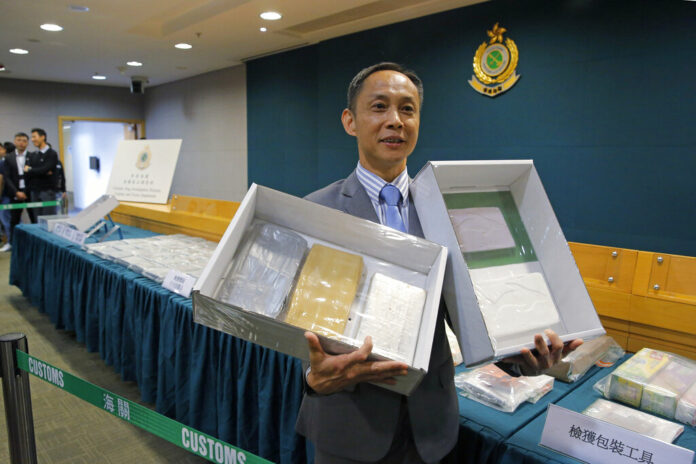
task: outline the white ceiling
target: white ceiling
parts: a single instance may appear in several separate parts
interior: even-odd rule
[[[485,0],[164,0],[3,0],[0,4],[0,61],[7,69],[0,77],[43,80],[113,86],[128,86],[132,75],[147,75],[152,86],[235,65],[247,59],[309,44],[351,33],[481,2]],[[258,15],[268,10],[279,11],[284,17],[278,21],[264,21]],[[39,26],[45,23],[56,23],[65,29],[60,32],[42,31]],[[194,46],[191,50],[177,50],[173,44],[186,41]],[[12,47],[30,50],[28,55],[15,55],[8,52]],[[69,5],[89,6],[89,12],[75,12]],[[141,61],[144,66],[136,68],[125,66],[129,60]],[[95,72],[107,76],[105,82],[90,79]],[[259,32],[261,26],[267,27],[269,32]]]

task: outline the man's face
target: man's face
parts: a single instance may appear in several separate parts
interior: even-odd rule
[[[415,148],[418,137],[420,117],[420,101],[417,88],[407,76],[398,72],[385,70],[373,73],[365,80],[356,100],[354,111],[344,110],[342,121],[347,133],[356,136],[360,158],[363,163],[379,169],[387,169],[405,165],[407,158]]]
[[[14,144],[18,152],[20,153],[25,151],[27,147],[28,143],[28,139],[26,137],[22,136],[18,136],[14,138]]]
[[[46,137],[38,134],[40,133],[36,132],[32,132],[31,137],[33,145],[40,148],[44,142]]]

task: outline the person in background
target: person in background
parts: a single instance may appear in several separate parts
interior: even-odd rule
[[[66,187],[65,175],[62,163],[59,157],[57,160],[56,169],[53,175],[54,182],[56,194],[56,200],[61,201],[61,214],[68,214],[68,209]]]
[[[0,145],[0,174],[2,177],[2,192],[0,196],[0,204],[8,204],[12,201],[9,196],[9,192],[6,186],[5,159],[6,155],[15,151],[15,145],[8,141]],[[11,234],[10,230],[11,216],[10,210],[2,210],[0,213],[0,221],[6,240],[0,251],[8,251],[4,249],[11,246]]]
[[[4,164],[5,168],[4,189],[5,194],[10,198],[12,203],[24,203],[28,201],[28,196],[24,174],[24,169],[28,155],[27,148],[29,138],[27,134],[23,132],[19,132],[15,134],[14,140],[15,150],[7,153]],[[14,209],[10,211],[10,236],[13,236],[16,225],[20,223],[23,209]],[[0,250],[4,252],[11,250],[11,243],[7,242]],[[34,209],[26,209],[30,219],[33,223]]]
[[[58,159],[58,155],[47,142],[47,134],[42,128],[33,128],[31,134],[32,142],[38,151],[30,154],[24,169],[30,195],[30,201],[37,202],[55,201],[56,197],[56,189],[54,177]],[[55,215],[57,210],[55,206],[42,207],[36,208],[33,220],[31,221],[35,223],[38,216],[49,215]]]

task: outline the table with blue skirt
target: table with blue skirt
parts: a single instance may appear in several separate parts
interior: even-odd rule
[[[88,351],[96,352],[127,381],[136,381],[143,401],[153,404],[158,412],[272,461],[282,463],[304,463],[313,460],[312,445],[294,432],[294,426],[302,398],[302,370],[300,360],[236,338],[193,322],[191,300],[164,289],[161,285],[120,265],[98,257],[36,225],[20,225],[15,229],[9,282],[17,286],[32,303],[48,316],[57,329],[74,331],[78,341],[85,344]],[[569,462],[566,457],[537,447],[548,403],[587,405],[594,399],[591,385],[608,371],[593,367],[589,374],[573,385],[556,381],[554,389],[534,404],[524,402],[514,414],[500,412],[463,397],[459,398],[460,427],[458,444],[444,462],[470,463],[502,462]],[[143,238],[157,234],[133,227],[121,225],[125,238]],[[692,429],[680,439],[694,448]],[[106,240],[118,239],[114,234]]]

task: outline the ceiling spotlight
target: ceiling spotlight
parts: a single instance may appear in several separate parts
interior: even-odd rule
[[[106,76],[95,73],[92,77],[92,79],[99,80],[105,80],[106,78]]]
[[[21,55],[24,55],[29,53],[29,51],[24,49],[18,48],[14,48],[9,50],[10,53]]]
[[[63,29],[64,28],[56,24],[46,23],[47,24],[42,24],[40,27],[42,30],[54,32],[62,31]]]
[[[77,5],[71,5],[70,4],[69,9],[76,12],[87,12],[89,11],[89,7]]]
[[[142,63],[137,61],[128,61],[127,64],[129,66],[135,67],[139,67],[142,66]]]
[[[282,18],[282,16],[280,13],[272,11],[268,11],[260,14],[260,18],[267,20],[278,20]]]
[[[259,31],[260,30],[262,32],[266,32],[267,30],[267,28],[265,27],[260,27]]]
[[[191,47],[193,46],[187,43],[179,43],[175,45],[175,48],[179,49],[183,49],[185,50],[193,48]]]
[[[7,68],[4,65],[0,64],[0,72],[2,72],[6,71]]]

